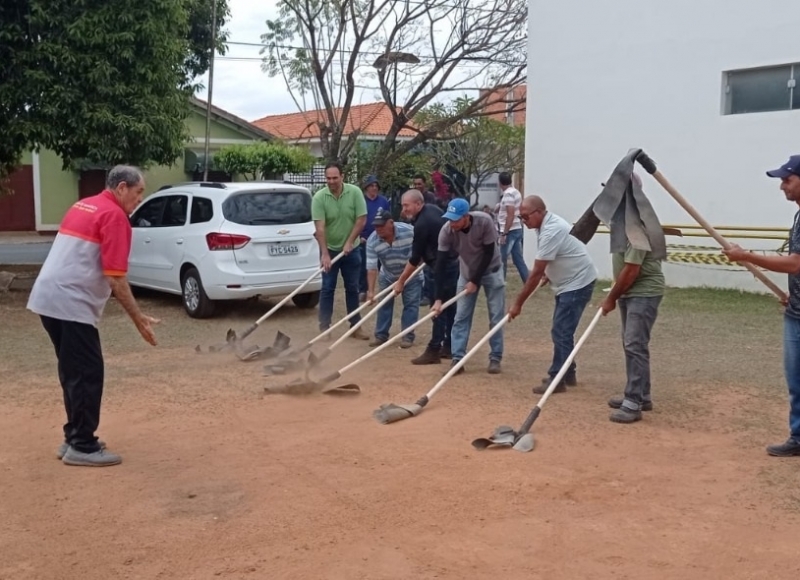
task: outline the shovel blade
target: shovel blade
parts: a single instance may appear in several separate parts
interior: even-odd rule
[[[416,404],[404,405],[398,405],[390,403],[382,405],[373,412],[373,416],[380,424],[388,424],[396,422],[416,416],[422,411],[422,407]]]
[[[285,350],[289,348],[289,345],[291,341],[290,337],[286,335],[280,331],[277,331],[275,339],[274,338],[273,348],[276,354]]]
[[[322,394],[339,395],[355,395],[360,394],[361,390],[359,386],[351,383],[349,384],[334,386],[329,386],[322,389]]]
[[[511,426],[504,425],[496,428],[492,435],[487,438],[479,438],[474,440],[472,444],[475,449],[482,450],[492,446],[502,446],[509,447],[513,446],[517,438],[516,433]]]
[[[512,448],[517,451],[522,452],[529,452],[533,450],[535,445],[535,441],[534,437],[532,433],[526,433],[519,438]]]

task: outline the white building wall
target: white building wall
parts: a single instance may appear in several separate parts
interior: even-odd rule
[[[642,147],[657,163],[664,176],[714,225],[790,227],[796,206],[789,204],[778,189],[779,181],[765,177],[765,171],[782,165],[791,154],[800,153],[800,110],[722,116],[724,70],[800,62],[797,5],[785,0],[671,0],[667,1],[603,0],[531,0],[529,4],[529,49],[525,194],[540,194],[553,211],[574,222],[601,190],[600,185],[630,148]],[[704,267],[664,263],[669,286],[721,286],[761,291],[765,288],[748,273],[713,270]],[[663,224],[692,224],[694,220],[651,178],[642,171],[646,192]],[[588,244],[602,277],[611,278],[608,236],[599,234]],[[717,246],[712,238],[667,238],[668,242]],[[782,242],[741,240],[743,247],[777,249]],[[530,231],[524,248],[527,262],[533,261],[536,240]],[[785,286],[785,275],[774,275],[777,282]]]

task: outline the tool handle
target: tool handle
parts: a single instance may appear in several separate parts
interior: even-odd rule
[[[366,361],[370,358],[396,342],[425,322],[435,316],[436,312],[431,312],[425,316],[378,347],[377,347],[339,370],[341,374],[351,369],[362,362]],[[460,298],[466,295],[466,290],[462,291],[447,301],[442,304],[442,311],[454,304]]]
[[[366,302],[358,307],[336,323],[309,341],[309,346],[314,344],[328,335],[338,327],[356,315],[372,305],[375,302]],[[376,300],[382,299],[388,292],[392,291],[392,286],[390,286],[385,289],[375,296]]]
[[[653,176],[656,180],[695,221],[725,249],[730,248],[730,243],[707,221],[699,213],[674,187],[656,167],[655,162],[643,152],[639,152],[637,159],[644,169]],[[740,264],[749,271],[760,281],[764,284],[781,300],[786,300],[786,293],[764,274],[761,270],[749,263],[745,262]]]
[[[247,334],[243,334],[240,338],[244,338],[263,322],[278,310],[310,283],[325,269],[320,267],[306,280],[259,319],[255,323],[251,328]],[[346,255],[342,252],[335,257],[330,263],[333,264]]]
[[[501,320],[466,353],[464,357],[455,364],[449,370],[431,389],[426,395],[426,399],[431,399],[456,372],[465,365],[468,360],[496,334],[510,319],[507,313]]]
[[[328,348],[328,352],[334,349],[354,333],[374,314],[385,304],[394,298],[394,293],[389,293],[381,300],[368,312],[362,318]]]
[[[545,392],[540,399],[535,408],[541,410],[549,397],[565,375],[580,349],[600,319],[603,313],[601,307],[597,312],[587,328],[583,333],[557,374],[553,379]],[[521,435],[527,433],[538,416],[539,412],[532,411],[521,427],[518,433]]]

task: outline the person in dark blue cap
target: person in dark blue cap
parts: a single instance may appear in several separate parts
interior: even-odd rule
[[[771,445],[766,448],[768,455],[781,457],[800,456],[800,211],[796,211],[789,239],[788,255],[762,255],[746,251],[734,243],[722,252],[733,262],[747,262],[770,271],[788,274],[789,298],[785,301],[784,324],[784,370],[789,392],[790,404],[789,422],[790,430],[789,438],[782,444]],[[800,206],[800,155],[793,155],[782,167],[767,172],[767,176],[781,180],[780,188],[787,200]]]
[[[367,241],[374,230],[373,221],[379,210],[390,210],[390,204],[386,197],[380,194],[380,186],[376,175],[369,175],[365,178],[363,191],[367,207],[367,219],[364,228],[360,234],[362,243],[358,246],[362,254],[361,269],[359,281],[359,298],[360,302],[365,302],[368,290],[367,272],[366,261],[366,251]]]

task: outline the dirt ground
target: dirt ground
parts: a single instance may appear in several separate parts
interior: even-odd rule
[[[477,354],[417,418],[389,425],[375,423],[371,411],[384,402],[414,402],[437,381],[447,366],[412,367],[408,361],[422,350],[431,328],[426,324],[411,351],[392,348],[342,377],[364,389],[355,397],[265,395],[263,386],[295,377],[263,377],[262,362],[242,363],[229,354],[197,355],[193,347],[222,341],[228,328],[243,329],[270,307],[266,302],[232,305],[212,320],[193,321],[183,313],[178,298],[148,294],[140,299],[145,311],[162,318],[156,349],[145,344],[117,304],[111,301],[101,326],[107,377],[100,436],[125,459],[120,466],[102,469],[66,467],[55,458],[63,416],[53,352],[36,317],[25,310],[25,293],[0,294],[0,440],[0,579],[222,578],[339,579],[629,578],[634,579],[797,578],[800,460],[769,458],[763,446],[786,439],[788,406],[781,368],[781,313],[771,298],[728,292],[670,290],[651,340],[655,410],[634,426],[609,423],[606,398],[622,393],[624,374],[617,313],[601,321],[578,358],[580,386],[551,398],[534,427],[537,448],[527,455],[508,450],[474,451],[469,442],[503,424],[519,425],[536,400],[529,388],[540,381],[549,363],[552,297],[547,290],[532,298],[521,317],[507,328],[503,375],[486,375],[487,351]],[[249,343],[269,344],[278,328],[299,345],[315,335],[316,312],[287,307],[249,338]],[[348,341],[325,365],[330,371],[367,351],[366,342]],[[472,343],[487,329],[485,309],[478,311]],[[600,297],[599,291],[580,328],[587,326]],[[509,274],[511,296],[520,286]]]

